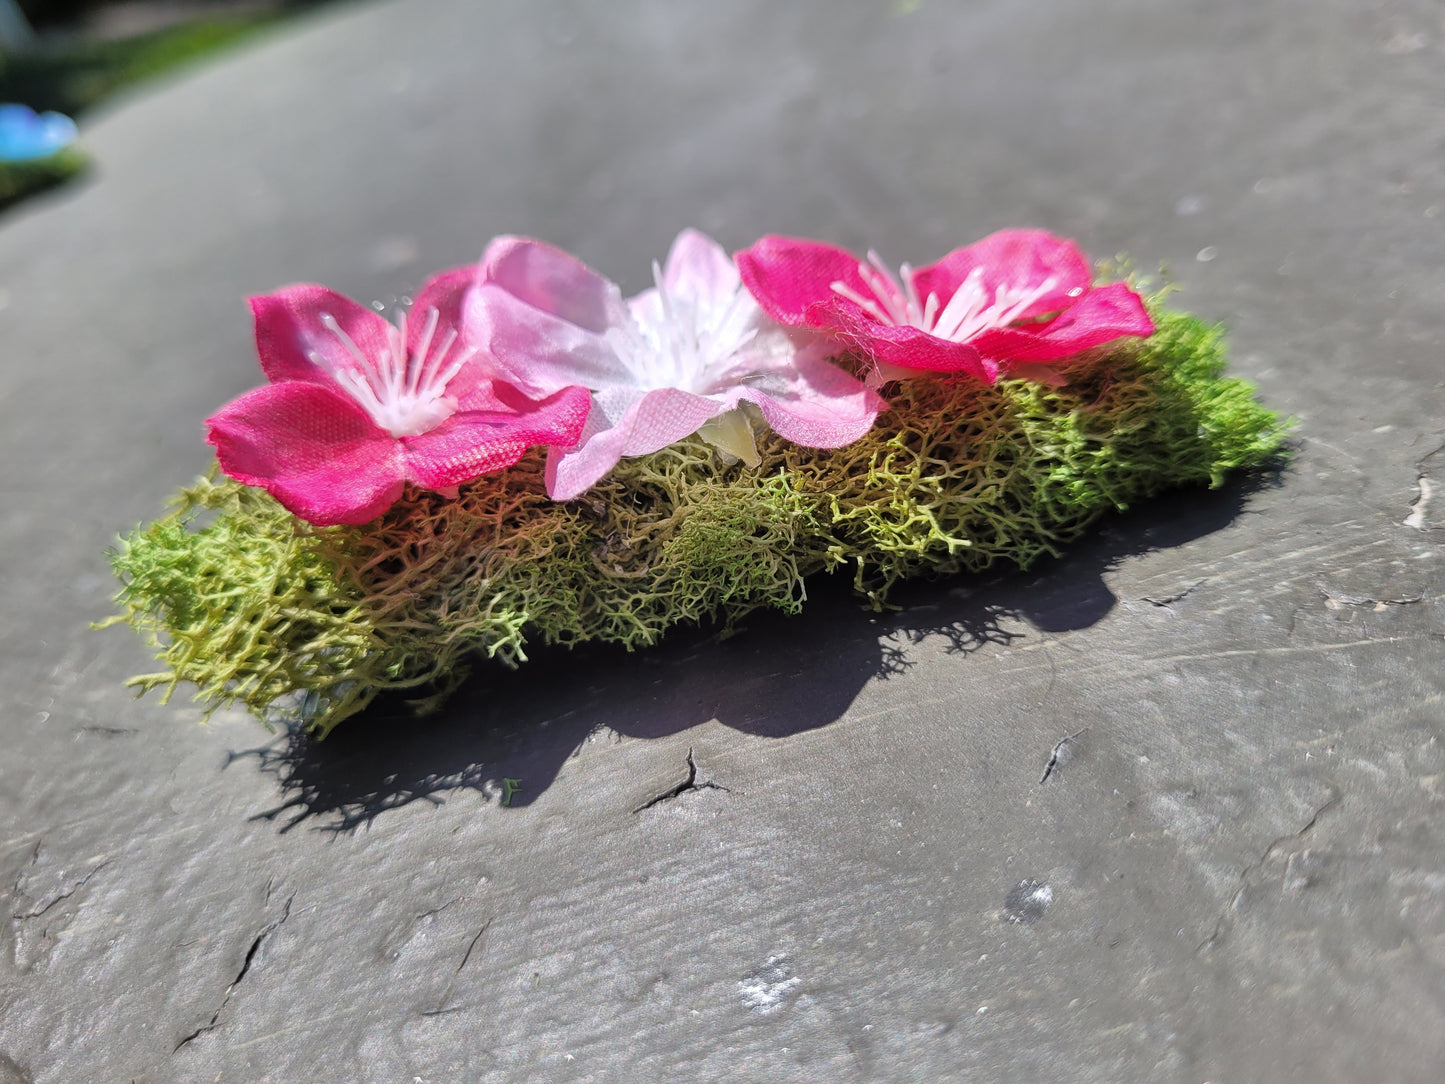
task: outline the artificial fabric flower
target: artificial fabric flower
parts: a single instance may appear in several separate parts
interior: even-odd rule
[[[764,309],[783,324],[821,329],[862,350],[877,363],[880,376],[890,378],[920,370],[967,373],[991,383],[1002,373],[1039,375],[1040,363],[1066,357],[1124,336],[1148,336],[1154,326],[1139,296],[1123,282],[1094,288],[1089,261],[1073,242],[1039,230],[1002,230],[916,270],[904,264],[897,279],[873,251],[864,262],[845,250],[815,241],[769,235],[736,256],[742,279]]]
[[[493,377],[478,349],[459,334],[460,303],[476,272],[468,266],[438,275],[425,284],[408,313],[402,311],[395,326],[372,310],[318,285],[297,285],[251,300],[260,365],[271,383],[241,395],[206,422],[223,471],[239,481],[264,488],[292,513],[317,525],[366,523],[387,509],[401,495],[405,482],[442,492],[515,463],[532,444],[573,443],[584,428],[589,396],[584,388],[558,386],[540,403]]]
[[[535,240],[505,236],[492,242],[483,258],[477,286],[467,299],[464,320],[470,334],[491,354],[500,374],[530,394],[544,396],[573,383],[593,389],[593,406],[581,438],[570,447],[551,447],[547,467],[548,492],[557,500],[573,499],[605,475],[621,457],[649,454],[699,431],[727,454],[755,465],[758,461],[750,419],[741,404],[752,404],[772,430],[801,446],[839,448],[865,435],[884,403],[857,379],[827,361],[828,345],[816,336],[790,332],[768,317],[743,287],[734,263],[715,241],[691,229],[676,238],[663,268],[654,263],[655,287],[624,302],[618,287],[566,253]]]

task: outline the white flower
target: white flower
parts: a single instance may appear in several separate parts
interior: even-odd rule
[[[619,288],[564,252],[534,240],[506,237],[495,240],[484,255],[477,285],[468,298],[464,318],[470,336],[493,357],[499,375],[533,395],[546,395],[573,384],[593,390],[593,407],[578,444],[550,450],[547,472],[549,493],[558,500],[573,499],[605,475],[621,457],[648,454],[697,432],[733,457],[757,464],[751,426],[740,405],[751,402],[767,424],[788,440],[810,447],[839,447],[861,438],[870,428],[883,402],[856,379],[824,359],[828,347],[816,337],[786,329],[767,315],[744,288],[734,263],[718,244],[695,230],[679,234],[664,266],[654,265],[655,286],[624,303]]]

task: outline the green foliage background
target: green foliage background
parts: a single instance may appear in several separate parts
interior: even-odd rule
[[[327,0],[278,0],[269,8],[226,14],[214,13],[144,33],[121,38],[96,38],[70,32],[43,36],[33,51],[10,55],[0,52],[0,102],[18,102],[38,111],[54,110],[76,117],[124,87],[156,77],[240,41],[284,18],[289,13],[317,6]],[[29,162],[0,162],[0,209],[82,173],[88,162],[82,150],[72,147],[52,156]],[[101,4],[75,1],[58,3],[36,3],[20,5],[37,25],[70,18]]]

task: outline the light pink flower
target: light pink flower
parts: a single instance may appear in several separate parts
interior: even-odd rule
[[[752,404],[769,426],[786,439],[808,447],[835,448],[853,442],[868,432],[884,403],[854,377],[826,361],[827,345],[815,336],[791,332],[769,318],[743,288],[736,267],[719,244],[691,229],[676,238],[664,268],[654,264],[655,286],[624,303],[618,287],[566,253],[537,241],[512,237],[496,238],[484,254],[477,287],[467,299],[464,320],[469,332],[491,354],[501,375],[532,395],[546,395],[573,383],[593,389],[593,408],[576,445],[550,449],[547,472],[549,493],[557,500],[573,499],[599,480],[623,457],[648,454],[697,432],[735,457],[756,464],[757,455],[748,417],[739,405]]]
[[[1038,363],[1066,357],[1120,337],[1152,335],[1153,324],[1138,295],[1122,282],[1094,288],[1089,261],[1073,242],[1039,230],[1002,230],[916,271],[904,264],[897,279],[873,251],[864,262],[842,249],[815,241],[769,235],[736,256],[742,279],[764,309],[783,324],[821,329],[863,350],[878,363],[882,376],[910,375],[902,369],[969,373],[990,383],[1010,370],[1034,374]]]
[[[446,271],[425,284],[410,311],[395,326],[375,312],[319,285],[297,285],[251,300],[260,364],[271,383],[241,395],[206,422],[222,469],[241,482],[266,489],[291,512],[316,525],[365,523],[387,509],[401,494],[406,482],[441,491],[514,464],[531,445],[575,442],[589,410],[586,389],[559,387],[538,403],[491,376],[475,346],[459,338],[460,301],[475,277],[474,267]]]

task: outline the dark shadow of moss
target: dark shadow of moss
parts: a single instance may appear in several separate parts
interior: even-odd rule
[[[1278,470],[1244,477],[1216,491],[1188,490],[1157,498],[1144,510],[1110,517],[1064,557],[1044,560],[1028,571],[958,576],[903,585],[894,596],[899,609],[881,615],[867,611],[842,575],[810,579],[808,605],[796,617],[767,611],[751,615],[739,633],[720,640],[715,630],[679,629],[659,646],[633,653],[601,644],[540,652],[518,672],[495,667],[473,676],[435,716],[417,719],[399,698],[382,698],[320,743],[296,726],[266,745],[232,754],[232,760],[252,761],[277,782],[283,801],[257,818],[276,821],[284,831],[310,821],[321,830],[350,832],[388,811],[420,800],[440,804],[456,791],[481,792],[515,807],[528,804],[546,791],[567,759],[598,731],[642,739],[664,738],[711,720],[759,737],[780,738],[829,725],[842,717],[865,685],[907,671],[911,647],[941,636],[950,653],[966,655],[991,645],[1003,651],[1033,630],[1053,632],[1086,628],[1100,621],[1117,604],[1105,577],[1126,558],[1181,545],[1223,529],[1244,513],[1251,493],[1279,482]]]

